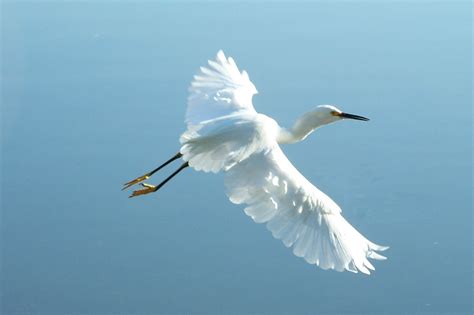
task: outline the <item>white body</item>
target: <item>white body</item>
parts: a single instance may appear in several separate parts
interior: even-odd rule
[[[256,112],[252,104],[252,97],[257,91],[244,70],[241,74],[232,58],[226,58],[221,50],[214,61],[209,61],[210,69],[201,67],[201,73],[194,77],[190,90],[186,120],[188,129],[181,137],[183,159],[194,169],[209,172],[225,171],[225,183],[229,199],[235,204],[246,204],[245,213],[258,223],[265,223],[275,238],[281,239],[287,247],[293,247],[294,254],[324,269],[347,270],[354,272],[360,271],[369,274],[374,268],[368,259],[386,259],[377,252],[389,248],[374,244],[365,238],[342,217],[340,207],[330,198],[309,182],[290,162],[279,147],[279,143],[293,143],[304,139],[319,126],[340,120],[333,114],[340,110],[332,106],[322,106],[302,116],[290,130],[282,128],[270,117]]]

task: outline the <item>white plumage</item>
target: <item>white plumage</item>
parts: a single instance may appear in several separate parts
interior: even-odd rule
[[[258,92],[246,72],[240,72],[232,58],[226,58],[223,52],[219,51],[215,61],[209,61],[209,68],[202,67],[200,73],[194,77],[190,89],[186,119],[188,129],[181,137],[183,159],[194,169],[209,172],[225,171],[225,183],[229,199],[235,204],[246,204],[245,213],[258,223],[265,223],[275,238],[280,239],[288,247],[293,247],[294,254],[324,269],[347,270],[354,272],[360,271],[367,274],[374,268],[367,258],[386,259],[375,251],[384,251],[387,247],[377,245],[369,241],[351,226],[341,215],[341,210],[337,204],[308,181],[290,162],[279,147],[279,143],[292,143],[303,139],[317,127],[344,118],[343,113],[333,106],[322,106],[308,113],[298,120],[291,130],[282,129],[273,119],[256,112],[252,104],[252,96]]]
[[[221,171],[225,171],[225,184],[228,196],[233,203],[246,205],[245,213],[258,223],[265,223],[275,238],[279,239],[288,247],[292,247],[294,254],[324,269],[345,270],[369,274],[374,268],[369,259],[382,260],[386,258],[376,252],[389,248],[374,244],[365,238],[342,217],[340,208],[334,201],[309,182],[291,163],[281,150],[279,144],[293,143],[303,140],[318,127],[344,119],[369,120],[364,117],[345,113],[332,105],[321,105],[301,116],[290,129],[281,128],[274,119],[256,112],[252,103],[252,96],[258,92],[245,71],[240,72],[232,58],[226,58],[223,52],[219,51],[215,60],[209,60],[209,68],[201,67],[199,74],[195,76],[191,84],[186,115],[187,130],[182,134],[180,141],[182,145],[179,153],[154,170],[125,184],[124,189],[145,180],[162,168],[178,158],[182,158],[185,162],[182,166],[157,186],[143,184],[144,189],[134,191],[131,197],[155,192],[183,169],[189,166],[196,170],[215,173]]]
[[[225,116],[243,110],[257,114],[252,104],[252,96],[258,92],[245,71],[240,72],[232,58],[226,59],[223,52],[219,51],[215,61],[209,60],[208,62],[211,69],[203,67],[200,68],[200,73],[194,76],[190,89],[190,94],[188,100],[188,107],[186,113],[186,122],[188,125],[197,125],[205,121],[216,118]]]

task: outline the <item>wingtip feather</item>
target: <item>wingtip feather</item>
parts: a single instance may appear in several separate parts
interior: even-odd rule
[[[388,258],[384,256],[377,253],[373,251],[372,251],[368,253],[367,256],[368,257],[372,259],[379,260],[385,260]]]
[[[221,49],[217,52],[216,59],[217,60],[223,64],[225,63],[226,59],[225,55],[222,49]]]

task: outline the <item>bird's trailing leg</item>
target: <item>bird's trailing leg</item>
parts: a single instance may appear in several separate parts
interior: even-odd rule
[[[167,161],[152,171],[146,174],[135,179],[124,184],[124,187],[121,189],[124,190],[147,179],[155,173],[170,163],[179,158],[183,155],[179,152]]]
[[[166,179],[156,186],[145,183],[140,184],[145,188],[142,189],[133,191],[132,195],[129,196],[129,198],[135,197],[140,195],[144,195],[150,193],[155,192],[158,190],[181,171],[190,165],[189,164],[188,162],[183,163],[178,169],[169,176]]]

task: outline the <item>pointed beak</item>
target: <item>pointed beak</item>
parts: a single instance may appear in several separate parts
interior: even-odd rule
[[[369,121],[369,119],[365,117],[357,115],[350,114],[346,113],[341,113],[339,116],[342,118],[358,120],[365,121]]]

